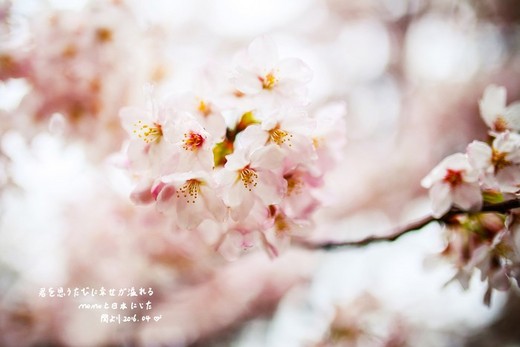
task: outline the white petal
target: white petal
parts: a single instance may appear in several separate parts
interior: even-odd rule
[[[236,171],[233,171],[225,169],[222,169],[215,173],[214,178],[219,188],[227,189],[236,182],[238,178],[237,173]]]
[[[477,184],[461,184],[452,191],[453,203],[459,207],[464,210],[479,210],[482,205],[482,194],[480,188]]]
[[[258,184],[254,189],[255,194],[260,198],[265,205],[269,205],[276,204],[280,203],[284,195],[286,190],[286,186],[287,182],[282,177],[275,174],[269,171],[266,171],[259,174]]]
[[[511,129],[516,131],[520,131],[520,102],[515,102],[510,105],[507,108],[504,114],[504,118],[507,122]]]
[[[251,95],[259,93],[262,89],[262,83],[260,79],[259,81],[259,76],[252,72],[239,67],[237,67],[234,75],[231,79],[232,83],[236,89],[245,94]]]
[[[249,216],[252,209],[255,203],[255,199],[253,194],[251,192],[247,191],[241,187],[244,192],[243,197],[242,195],[241,203],[231,208],[231,217],[236,221],[240,222],[246,220]]]
[[[495,177],[501,191],[508,193],[517,193],[520,189],[520,166],[515,165],[513,166],[509,166],[499,170]]]
[[[473,141],[467,148],[467,152],[469,161],[471,165],[475,168],[479,170],[484,170],[488,169],[491,165],[491,161],[492,151],[491,147],[487,144],[483,142],[479,141]]]
[[[274,67],[278,60],[278,52],[276,44],[269,36],[262,36],[252,41],[248,48],[248,55],[252,63],[256,67],[262,67],[263,72],[267,73]]]
[[[170,185],[165,185],[160,191],[158,195],[157,194],[156,204],[156,208],[159,212],[164,213],[171,212],[174,208],[174,201],[175,193],[176,191],[174,187]]]
[[[240,151],[241,149],[250,151],[265,145],[268,139],[269,135],[259,124],[255,124],[249,126],[243,131],[238,134],[235,143],[235,148]]]
[[[247,195],[251,195],[251,193],[243,186],[241,181],[234,183],[226,189],[223,193],[223,199],[226,205],[230,207],[236,207],[242,204]]]
[[[277,67],[277,77],[282,81],[293,81],[301,83],[305,83],[309,82],[312,78],[312,70],[301,60],[297,58],[288,58],[280,61]]]
[[[451,191],[449,185],[439,182],[433,185],[430,190],[429,194],[432,204],[433,216],[437,218],[440,217],[450,209],[452,202]]]
[[[216,220],[221,222],[224,221],[226,215],[227,209],[222,200],[216,195],[215,190],[209,187],[201,186],[201,195],[208,210],[215,218]]]
[[[267,169],[271,170],[281,168],[282,163],[284,156],[283,154],[276,145],[268,145],[270,146],[263,147],[256,150],[251,154],[251,166],[254,168]]]
[[[130,195],[130,198],[132,202],[139,205],[148,204],[154,201],[154,199],[151,191],[152,187],[152,180],[144,180],[139,183],[133,190]]]
[[[125,107],[120,110],[119,115],[123,128],[133,137],[133,131],[135,127],[134,124],[140,120],[148,121],[149,119],[147,112],[139,108],[135,107]]]
[[[493,128],[496,118],[500,115],[504,115],[506,107],[506,88],[494,85],[490,85],[485,89],[483,97],[479,102],[480,112],[483,119],[487,125],[491,128]]]
[[[196,228],[207,216],[207,211],[203,200],[200,195],[194,200],[193,203],[191,199],[189,203],[183,196],[176,199],[176,203],[177,219],[178,224],[181,228],[190,229]]]

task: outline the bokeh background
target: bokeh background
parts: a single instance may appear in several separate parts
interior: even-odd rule
[[[442,229],[434,224],[392,243],[331,251],[309,251],[294,247],[273,261],[259,249],[230,264],[192,235],[170,232],[170,226],[151,208],[133,206],[127,198],[133,182],[116,164],[125,136],[119,124],[118,111],[122,106],[143,104],[143,86],[152,82],[161,94],[198,88],[198,70],[225,62],[257,36],[268,34],[277,42],[281,56],[302,58],[315,73],[310,85],[311,111],[332,103],[345,103],[347,142],[342,163],[328,175],[324,192],[327,203],[316,216],[312,240],[356,240],[368,235],[382,234],[430,212],[425,190],[419,182],[442,157],[463,150],[472,139],[486,140],[486,129],[478,113],[478,101],[485,87],[491,83],[507,86],[509,102],[520,99],[520,5],[515,0],[348,0],[221,0],[85,1],[1,0],[0,5],[0,180],[1,188],[0,245],[0,346],[232,346],[236,347],[341,346],[519,346],[520,301],[516,292],[495,295],[490,308],[481,303],[485,288],[476,273],[467,292],[450,281],[455,269],[436,255],[443,249]],[[153,287],[153,314],[163,317],[158,322],[109,324],[99,322],[100,311],[78,309],[78,299],[39,297],[40,288],[104,288]],[[97,29],[110,28],[109,35]]]

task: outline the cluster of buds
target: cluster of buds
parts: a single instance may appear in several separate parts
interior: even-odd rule
[[[422,181],[423,186],[430,189],[430,198],[432,202],[433,216],[446,221],[448,245],[442,254],[454,260],[459,272],[455,277],[466,289],[474,269],[481,269],[481,280],[488,282],[488,290],[484,299],[486,303],[490,304],[492,289],[509,290],[512,281],[520,280],[520,239],[518,239],[518,218],[514,203],[511,207],[494,211],[488,207],[492,204],[517,201],[520,188],[520,101],[506,106],[506,88],[491,85],[487,87],[479,104],[481,116],[489,128],[489,142],[473,141],[467,148],[466,153],[458,153],[448,156],[429,173]]]
[[[127,153],[127,168],[139,181],[131,196],[134,203],[155,204],[157,209],[172,218],[175,228],[195,231],[219,230],[215,246],[226,258],[233,259],[256,245],[262,245],[271,256],[276,256],[284,245],[310,222],[311,215],[320,204],[317,193],[323,182],[323,176],[333,165],[344,141],[343,105],[331,105],[311,115],[308,110],[307,85],[311,78],[311,71],[301,60],[294,58],[279,59],[276,45],[269,37],[262,37],[253,41],[246,50],[236,55],[228,78],[213,81],[208,77],[200,91],[171,95],[160,101],[151,95],[147,109],[128,107],[120,111],[123,126],[131,137]]]

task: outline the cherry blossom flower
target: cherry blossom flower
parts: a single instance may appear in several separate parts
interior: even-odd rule
[[[342,102],[329,103],[319,109],[311,116],[315,121],[315,125],[311,131],[312,140],[317,157],[316,169],[322,174],[332,169],[340,161],[343,156],[344,150],[346,143],[346,125],[345,121],[346,109],[346,105]]]
[[[236,220],[242,220],[247,217],[253,206],[255,201],[259,200],[266,206],[280,203],[286,191],[286,182],[281,175],[280,170],[283,157],[281,153],[274,144],[259,148],[245,147],[241,147],[235,148],[233,154],[227,156],[227,161],[223,169],[218,174],[218,180],[220,185],[223,190],[223,200],[232,210],[232,217]]]
[[[162,187],[157,195],[157,207],[162,212],[166,212],[171,211],[175,213],[179,227],[188,229],[192,229],[196,227],[206,219],[210,218],[219,221],[223,221],[226,215],[226,209],[215,188],[215,184],[209,176],[203,171],[196,172],[176,173],[162,177],[161,181],[167,185]]]
[[[260,203],[255,203],[245,220],[237,221],[230,220],[224,225],[219,225],[221,236],[214,247],[223,257],[229,261],[237,260],[241,256],[250,252],[262,246],[266,246],[269,255],[269,245],[264,242],[263,230],[270,226],[271,222],[268,217],[268,209],[264,207]]]
[[[180,113],[185,112],[189,114],[196,119],[205,130],[217,140],[222,140],[225,135],[226,129],[226,124],[218,103],[214,101],[211,95],[209,96],[197,94],[189,92],[171,96],[165,102],[169,108],[173,109]]]
[[[168,110],[169,121],[165,129],[167,136],[165,140],[168,151],[161,159],[168,164],[167,170],[173,170],[177,172],[200,170],[200,169],[209,170],[213,167],[213,154],[212,150],[214,143],[213,138],[192,115],[186,112],[177,112],[173,110]]]
[[[491,130],[498,133],[508,130],[520,131],[520,102],[515,102],[506,107],[506,88],[494,85],[490,85],[485,89],[484,94],[479,103],[480,111],[482,118]]]
[[[497,135],[491,146],[481,141],[473,141],[468,147],[467,151],[470,163],[481,173],[483,183],[488,187],[492,189],[497,189],[502,192],[511,193],[517,192],[520,188],[520,135],[506,131]]]
[[[430,189],[430,198],[432,202],[433,215],[438,218],[448,211],[452,205],[454,205],[464,210],[479,210],[482,204],[482,197],[478,179],[478,174],[469,163],[467,157],[461,153],[457,153],[447,157],[432,170],[421,182],[422,186]]]
[[[307,219],[321,204],[321,200],[315,195],[315,190],[322,186],[323,182],[322,176],[314,176],[302,165],[288,167],[285,168],[283,176],[287,183],[287,192],[282,204],[284,213],[294,218],[303,219]]]
[[[279,207],[272,205],[269,208],[269,213],[270,227],[265,230],[263,240],[267,253],[272,257],[276,257],[284,250],[289,247],[291,238],[296,236],[303,237],[305,234],[306,227],[310,226],[309,220],[292,218],[288,215]]]
[[[268,113],[259,113],[259,117],[260,124],[253,124],[249,126],[239,135],[242,141],[247,141],[261,146],[271,144],[277,146],[291,162],[295,164],[303,162],[308,162],[317,159],[314,149],[311,136],[309,135],[310,129],[314,129],[314,121],[310,119],[303,109],[295,108],[283,108],[273,110]]]
[[[235,67],[232,81],[239,92],[249,95],[256,95],[269,93],[273,93],[282,97],[300,99],[305,96],[305,83],[309,82],[312,76],[311,70],[300,60],[296,58],[291,58],[279,59],[276,45],[273,40],[266,36],[263,36],[253,41],[249,46],[247,51],[237,54],[235,61]]]
[[[172,147],[172,143],[165,138],[172,138],[173,126],[168,117],[168,110],[161,105],[158,105],[154,99],[150,97],[148,110],[135,107],[126,107],[120,110],[120,114],[121,122],[123,127],[130,136],[131,140],[128,147],[128,165],[138,172],[148,171],[151,176],[158,174],[164,173],[165,167],[169,162],[165,159],[171,159]]]

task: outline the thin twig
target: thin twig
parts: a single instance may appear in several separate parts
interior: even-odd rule
[[[375,243],[384,242],[392,242],[398,239],[404,235],[414,231],[418,231],[427,225],[433,222],[446,223],[450,221],[454,216],[470,212],[460,210],[457,208],[453,208],[440,217],[436,218],[432,216],[427,216],[398,229],[384,236],[372,236],[356,241],[332,242],[325,242],[313,243],[308,241],[298,240],[296,245],[313,250],[330,250],[338,248],[351,247],[360,247]],[[484,204],[479,212],[487,212],[506,213],[515,208],[520,208],[520,198],[513,199],[494,204]]]

